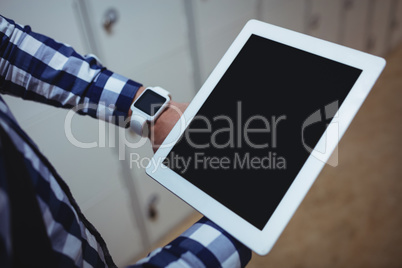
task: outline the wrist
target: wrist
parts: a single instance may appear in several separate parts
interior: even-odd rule
[[[157,150],[172,129],[181,116],[182,116],[188,105],[187,103],[178,103],[171,100],[168,106],[160,116],[158,119],[153,122],[150,126],[150,138],[154,152]]]

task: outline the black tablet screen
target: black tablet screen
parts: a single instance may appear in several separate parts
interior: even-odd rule
[[[252,35],[218,83],[178,142],[167,156],[164,163],[177,173],[256,227],[262,230],[310,154],[308,148],[314,148],[330,121],[361,73],[359,69],[254,35]]]

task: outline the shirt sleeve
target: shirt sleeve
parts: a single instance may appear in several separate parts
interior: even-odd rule
[[[204,217],[173,241],[163,248],[159,248],[150,253],[147,257],[139,261],[129,268],[148,267],[229,267],[227,268],[245,267],[251,258],[251,250],[239,242],[218,226]]]
[[[82,114],[87,114],[93,117],[123,125],[134,97],[141,84],[110,71],[101,65],[94,56],[81,56],[72,48],[43,35],[32,32],[30,27],[18,25],[13,21],[0,16],[0,92],[52,105],[58,107],[71,108],[75,107],[76,111]]]

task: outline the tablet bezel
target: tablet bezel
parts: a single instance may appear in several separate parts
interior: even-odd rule
[[[146,170],[147,174],[197,210],[220,226],[245,245],[260,255],[264,255],[269,252],[300,204],[327,161],[362,104],[381,72],[385,66],[385,60],[379,57],[293,31],[255,20],[250,20],[241,31],[192,101],[181,118],[167,137],[160,148],[155,154]],[[161,163],[168,154],[186,128],[220,80],[252,34],[256,35],[333,60],[362,70],[361,74],[340,107],[336,117],[332,120],[337,120],[338,142],[324,144],[328,129],[324,132],[315,148],[321,148],[325,146],[326,150],[324,154],[320,155],[320,159],[310,155],[262,231],[258,229],[208,195],[185,179]]]

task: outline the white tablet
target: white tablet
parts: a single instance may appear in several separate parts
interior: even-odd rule
[[[157,152],[147,168],[147,173],[158,182],[217,224],[245,245],[260,255],[268,253],[303,199],[325,164],[337,165],[337,154],[329,158],[386,64],[384,59],[342,46],[258,21],[253,20],[248,22],[230,47]]]

